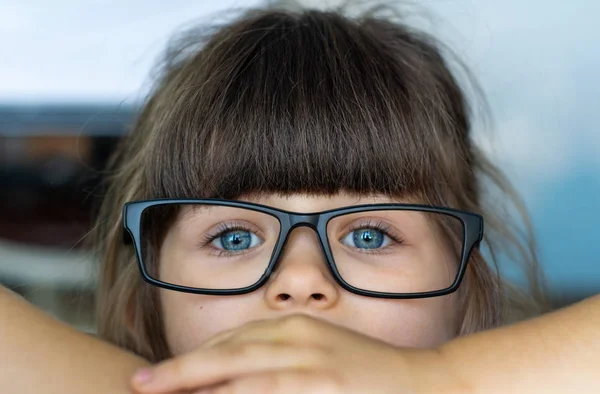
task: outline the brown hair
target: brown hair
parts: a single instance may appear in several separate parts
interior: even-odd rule
[[[486,245],[492,257],[487,260],[478,252],[474,254],[459,293],[463,307],[458,335],[499,325],[506,317],[507,304],[515,289],[503,283],[495,265],[499,251],[516,251],[513,257],[530,273],[532,296],[540,295],[535,250],[525,209],[503,175],[474,145],[472,135],[473,113],[451,67],[466,71],[437,40],[400,22],[380,18],[368,12],[354,19],[333,11],[267,9],[248,11],[225,25],[179,37],[169,46],[159,77],[132,130],[111,159],[109,185],[96,223],[95,240],[102,266],[97,300],[99,336],[155,362],[170,356],[164,335],[157,289],[144,283],[138,273],[133,249],[121,243],[121,208],[126,201],[150,198],[208,197],[233,198],[253,193],[303,193],[330,195],[342,190],[359,194],[419,195],[424,203],[454,207],[483,214],[486,221]],[[511,223],[484,191],[492,189],[514,204],[523,228]]]

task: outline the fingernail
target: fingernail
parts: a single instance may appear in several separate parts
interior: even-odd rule
[[[139,370],[134,374],[134,381],[137,383],[144,384],[150,382],[150,381],[152,377],[152,373],[150,368],[143,368]]]

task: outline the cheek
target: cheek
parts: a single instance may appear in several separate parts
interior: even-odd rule
[[[198,295],[172,291],[161,289],[161,302],[165,333],[172,355],[185,353],[195,348],[205,341],[218,333],[241,325],[251,320],[249,312],[256,303],[251,294],[242,296],[225,297]]]
[[[453,294],[439,297],[408,300],[391,300],[373,299],[368,302],[372,305],[364,305],[356,311],[369,311],[369,316],[362,315],[356,318],[358,326],[354,324],[353,328],[366,334],[380,339],[395,346],[412,347],[433,347],[448,341],[456,336],[457,328],[457,294]]]
[[[457,292],[446,296],[431,298],[408,300],[391,300],[363,297],[347,293],[341,300],[336,312],[328,316],[336,323],[381,340],[395,346],[412,347],[434,347],[456,337],[457,317]],[[259,292],[233,297],[225,297],[197,295],[165,290],[161,290],[161,301],[164,319],[165,332],[172,354],[176,355],[188,352],[218,333],[244,324],[257,318],[257,306],[261,305],[262,299]]]

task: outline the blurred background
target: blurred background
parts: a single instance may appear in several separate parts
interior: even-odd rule
[[[93,331],[95,263],[83,242],[90,228],[92,207],[99,201],[98,187],[107,157],[128,129],[148,88],[147,79],[154,62],[171,34],[192,23],[210,20],[214,12],[232,7],[259,5],[261,1],[128,0],[124,1],[26,0],[18,1],[0,1],[0,215],[0,281],[59,318],[85,330]],[[485,149],[500,163],[525,198],[538,238],[540,255],[554,306],[566,305],[600,291],[600,120],[599,101],[600,39],[594,16],[600,15],[600,3],[583,0],[560,1],[538,0],[430,0],[413,2],[431,14],[415,22],[443,39],[462,57],[481,83],[494,115],[493,134],[482,139]],[[304,0],[307,5],[323,7],[323,1]]]

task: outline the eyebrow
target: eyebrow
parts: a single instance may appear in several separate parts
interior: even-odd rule
[[[184,221],[190,220],[194,214],[198,213],[200,211],[204,211],[208,210],[212,206],[201,204],[186,204],[183,208],[179,215],[178,214],[177,220]]]

